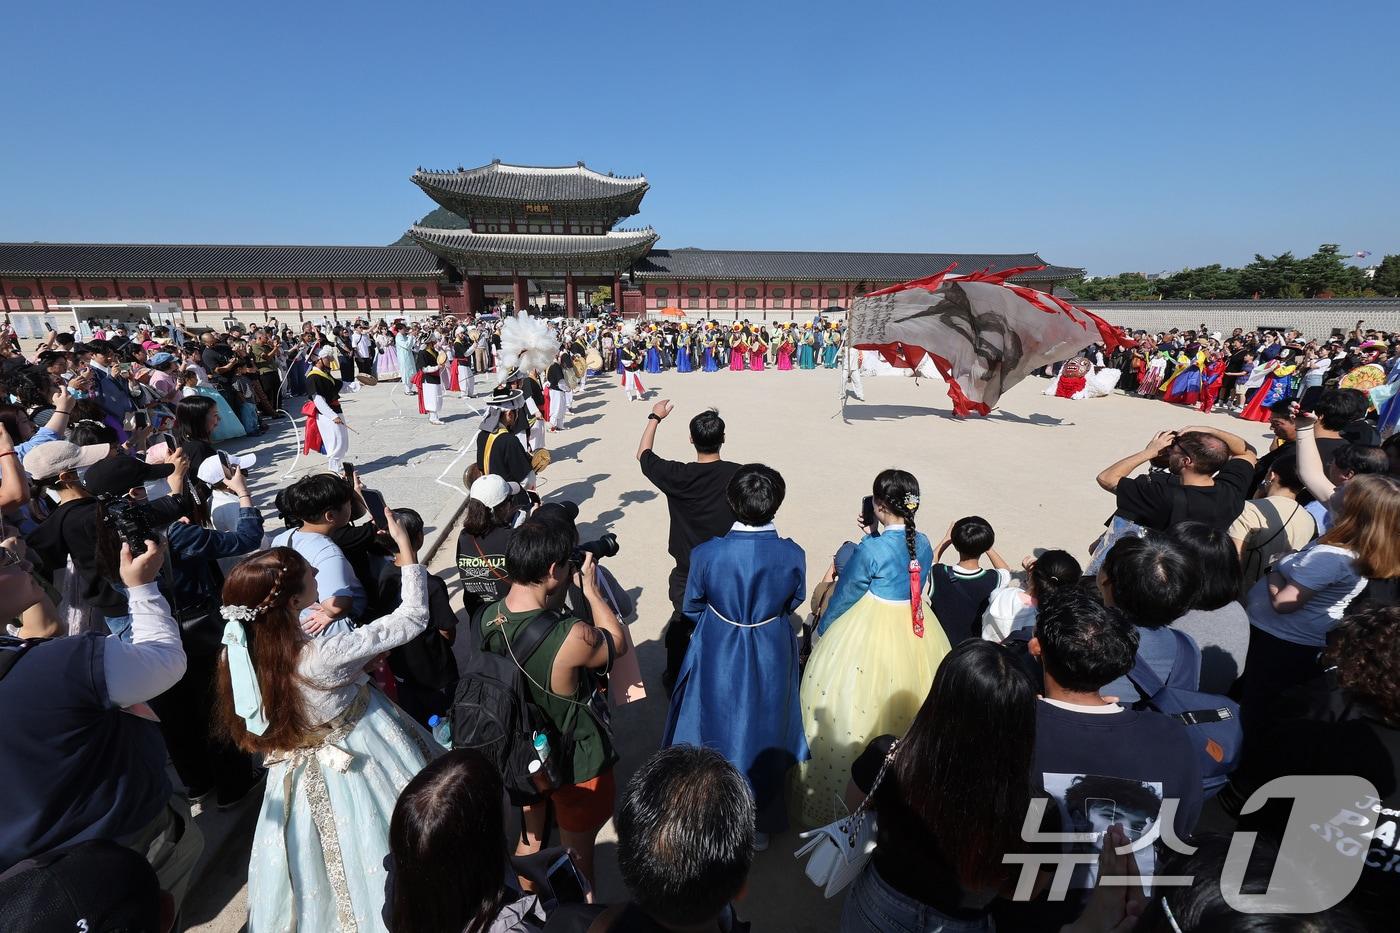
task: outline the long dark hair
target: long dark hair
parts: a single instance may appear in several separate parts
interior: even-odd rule
[[[478,750],[456,749],[431,762],[407,784],[396,803],[389,830],[390,859],[393,882],[388,905],[390,933],[483,933],[509,898],[504,878],[508,854],[503,826],[502,783],[494,766]]]
[[[1007,650],[989,641],[967,640],[955,647],[939,666],[931,690],[899,746],[891,768],[900,796],[882,792],[877,800],[882,831],[901,838],[901,843],[926,851],[930,845],[956,873],[963,887],[972,890],[998,886],[1008,871],[1001,858],[1016,845],[1031,796],[1030,773],[1035,740],[1035,694]]]
[[[174,435],[180,443],[191,441],[210,442],[211,438],[208,426],[208,414],[217,407],[215,401],[208,397],[200,395],[192,395],[180,399],[175,407]],[[191,470],[198,471],[199,464],[191,463]]]
[[[262,736],[248,731],[244,719],[235,711],[226,649],[221,654],[216,674],[216,730],[244,751],[263,754],[299,747],[312,728],[299,691],[301,678],[297,671],[299,657],[306,640],[291,601],[303,585],[307,562],[293,549],[279,546],[252,556],[233,567],[222,590],[222,605],[237,605],[254,609],[257,615],[254,621],[243,623],[269,726]]]
[[[882,504],[892,513],[903,519],[907,548],[911,562],[917,561],[915,516],[919,503],[920,488],[917,479],[910,473],[897,469],[886,469],[876,476],[873,486],[873,497]]]

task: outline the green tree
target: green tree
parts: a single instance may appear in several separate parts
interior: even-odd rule
[[[1257,295],[1262,298],[1274,298],[1289,297],[1284,294],[1290,284],[1297,281],[1299,262],[1290,251],[1268,258],[1256,253],[1253,262],[1240,269],[1240,284],[1244,295],[1250,297]]]
[[[1366,285],[1365,276],[1358,268],[1346,265],[1338,244],[1322,244],[1314,254],[1299,262],[1298,281],[1307,297],[1317,297],[1323,295],[1347,297],[1359,294]]]
[[[1400,296],[1400,254],[1389,254],[1384,257],[1376,268],[1374,275],[1370,282],[1370,286],[1378,295],[1387,297]]]
[[[596,287],[589,297],[589,303],[595,306],[600,306],[612,300],[613,296],[611,286],[604,285]]]
[[[1222,267],[1219,263],[1197,268],[1188,268],[1160,278],[1153,283],[1161,297],[1168,299],[1226,299],[1244,297],[1240,270]]]
[[[1140,273],[1123,273],[1116,276],[1087,278],[1068,283],[1069,287],[1083,300],[1094,301],[1115,301],[1148,300],[1158,297],[1153,283]]]

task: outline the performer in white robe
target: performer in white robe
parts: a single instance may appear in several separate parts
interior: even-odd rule
[[[340,379],[333,373],[337,355],[334,346],[324,346],[317,352],[317,362],[307,374],[307,392],[316,409],[316,425],[319,430],[327,459],[330,472],[341,473],[348,450],[348,431],[339,399]]]

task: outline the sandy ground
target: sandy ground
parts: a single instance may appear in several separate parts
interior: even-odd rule
[[[807,550],[809,587],[821,578],[840,543],[855,536],[858,507],[878,470],[895,465],[917,475],[924,493],[918,526],[937,541],[951,521],[973,513],[986,517],[997,531],[997,547],[1012,566],[1037,549],[1061,547],[1083,557],[1112,508],[1112,497],[1098,489],[1093,478],[1102,467],[1143,446],[1156,431],[1204,423],[1240,433],[1258,447],[1267,427],[1132,396],[1080,401],[1043,397],[1044,380],[1030,379],[1013,389],[989,419],[954,419],[941,382],[895,377],[866,379],[866,403],[851,402],[842,421],[835,371],[759,372],[645,376],[652,399],[671,399],[676,412],[659,428],[656,451],[665,458],[690,459],[685,422],[703,407],[717,407],[727,424],[726,458],[742,462],[763,461],[783,473],[789,491],[776,525]],[[578,502],[585,540],[607,529],[618,534],[622,551],[606,563],[638,603],[632,631],[653,695],[616,713],[614,724],[620,750],[619,784],[658,746],[667,707],[658,681],[665,661],[660,632],[671,611],[666,596],[668,522],[665,502],[641,475],[634,453],[652,403],[625,401],[614,379],[594,380],[578,399],[567,430],[551,437],[556,462],[545,472],[540,490],[544,498]],[[417,417],[373,424],[378,472],[384,485],[445,515],[460,496],[434,482],[471,426],[464,413],[437,438]],[[791,830],[758,856],[740,913],[762,931],[835,930],[841,903],[824,901],[791,854],[800,842]],[[200,818],[213,841],[210,863],[187,905],[187,916],[197,930],[236,931],[244,922],[246,854],[256,808]],[[610,823],[600,836],[598,890],[605,902],[626,896],[616,869],[615,836]],[[400,463],[382,451],[395,446],[421,454],[432,445],[431,462]],[[384,385],[354,400],[366,414],[389,404],[378,396],[397,388]],[[431,563],[437,571],[451,570],[454,535]],[[453,399],[450,411],[465,410]]]

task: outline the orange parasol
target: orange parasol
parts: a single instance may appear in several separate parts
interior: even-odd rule
[[[659,313],[663,316],[670,317],[685,317],[686,315],[682,309],[673,306],[661,309]]]

